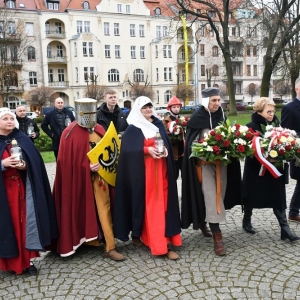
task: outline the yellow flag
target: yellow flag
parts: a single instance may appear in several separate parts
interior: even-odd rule
[[[101,177],[111,186],[115,186],[116,176],[116,170],[119,156],[120,152],[120,141],[118,135],[114,126],[113,122],[111,122],[109,127],[102,139],[100,141],[94,148],[87,153],[87,155],[92,164],[100,163],[100,168],[98,172]]]

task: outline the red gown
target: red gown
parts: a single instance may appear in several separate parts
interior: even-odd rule
[[[145,150],[145,202],[145,211],[143,229],[141,238],[144,244],[150,248],[152,255],[165,255],[168,251],[168,244],[171,243],[175,246],[181,246],[182,242],[180,234],[170,237],[165,237],[165,228],[166,222],[165,217],[167,208],[168,190],[167,163],[165,158],[155,159],[148,155],[147,150]],[[154,148],[154,138],[144,140],[144,149],[150,146]]]
[[[11,168],[7,168],[2,174],[9,204],[9,206],[15,234],[18,246],[19,255],[17,257],[7,258],[0,258],[0,269],[4,271],[13,271],[17,273],[17,274],[21,274],[25,269],[30,267],[30,259],[39,256],[39,252],[35,252],[29,251],[25,249],[26,233],[26,207],[25,190],[25,186],[19,174],[17,169]],[[6,149],[3,153],[2,160],[10,156],[9,152]]]

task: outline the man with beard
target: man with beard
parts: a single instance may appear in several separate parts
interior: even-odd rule
[[[218,223],[225,221],[225,209],[229,209],[236,205],[241,203],[241,174],[239,161],[232,159],[232,163],[227,166],[220,164],[221,196],[220,206],[222,211],[217,213],[216,190],[216,178],[217,174],[216,169],[218,166],[214,163],[210,163],[201,159],[189,158],[191,154],[191,146],[193,142],[197,142],[201,139],[221,122],[226,120],[222,107],[220,105],[220,91],[216,88],[208,88],[202,91],[202,104],[197,111],[194,112],[187,124],[186,140],[183,160],[182,173],[182,228],[188,228],[193,222],[193,229],[197,230],[200,228],[204,235],[208,237],[211,236],[205,223],[208,222],[214,239],[214,250],[216,255],[221,256],[226,254],[223,242],[222,233]],[[196,165],[202,173],[202,182],[200,183],[197,172]]]

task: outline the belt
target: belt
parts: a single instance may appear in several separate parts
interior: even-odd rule
[[[203,179],[202,170],[201,165],[207,165],[212,164],[216,165],[216,201],[217,213],[220,214],[221,214],[221,205],[220,201],[221,195],[221,181],[220,166],[221,162],[218,160],[214,162],[208,162],[203,160],[197,159],[197,163],[196,167],[198,178],[200,183],[202,183]]]

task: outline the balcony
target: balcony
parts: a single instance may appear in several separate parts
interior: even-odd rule
[[[179,57],[177,59],[177,63],[180,64],[184,64],[185,62],[185,58]],[[194,57],[189,57],[188,59],[188,63],[194,63]]]
[[[49,57],[49,56],[47,57],[48,63],[67,63],[67,57],[65,56],[53,56]]]
[[[53,82],[48,82],[48,86],[51,87],[67,88],[69,87],[69,81],[51,81]]]
[[[64,31],[60,31],[60,32],[55,30],[53,31],[46,31],[46,37],[49,38],[55,38],[62,39],[66,38],[66,33]]]
[[[17,59],[7,58],[9,59],[3,58],[1,58],[1,62],[4,66],[4,64],[11,67],[12,69],[17,70],[21,70],[23,66],[23,60],[19,59],[15,58]]]
[[[195,83],[195,81],[193,80],[188,80],[188,84],[190,85],[194,85]],[[181,80],[179,82],[180,84],[184,84],[187,82],[184,80],[185,81]]]
[[[193,43],[193,37],[192,36],[188,36],[187,39],[187,43]],[[184,43],[184,38],[182,37],[177,37],[177,42],[180,43]]]
[[[19,43],[21,42],[21,38],[19,34],[18,36],[15,34],[11,34],[3,32],[0,32],[0,44],[6,43],[4,44],[11,43]]]
[[[244,38],[239,36],[229,36],[228,38],[230,43],[231,42],[235,42],[240,43],[244,41]]]

